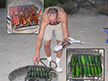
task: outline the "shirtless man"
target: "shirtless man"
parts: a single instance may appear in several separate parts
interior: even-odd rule
[[[55,31],[56,41],[57,39],[57,44],[59,44],[62,40],[63,42],[63,38],[66,39],[67,39],[68,35],[67,24],[67,15],[63,9],[63,8],[58,7],[56,6],[52,6],[54,7],[49,7],[44,11],[43,16],[41,21],[40,30],[40,31],[37,38],[36,45],[36,52],[34,56],[33,57],[33,61],[35,64],[37,58],[37,61],[39,61],[40,49],[42,41],[43,36],[44,38],[44,46],[45,52],[47,56],[47,65],[48,67],[51,60],[51,55],[50,42],[52,38],[52,34],[53,30]],[[63,70],[61,67],[59,61],[60,63],[60,59],[62,54],[62,50],[58,52],[57,51],[56,60],[57,66],[56,70],[59,72],[62,72]]]

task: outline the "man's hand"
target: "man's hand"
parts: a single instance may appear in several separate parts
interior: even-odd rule
[[[35,53],[34,57],[33,55],[33,59],[34,65],[36,61],[39,62],[39,53]]]
[[[70,44],[70,39],[66,38],[66,39]]]

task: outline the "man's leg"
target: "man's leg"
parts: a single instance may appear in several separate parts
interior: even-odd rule
[[[57,52],[56,62],[57,66],[56,70],[59,72],[62,72],[64,70],[61,68],[60,61],[62,55],[62,51],[64,50],[61,50]],[[58,44],[62,41],[57,40],[57,44]]]
[[[62,51],[64,50],[61,50],[57,52],[57,58],[61,58],[62,54]],[[57,40],[57,44],[58,44],[62,41]]]
[[[50,44],[50,40],[46,41],[44,41],[44,49],[47,56],[47,65],[48,67],[51,60],[51,53]]]

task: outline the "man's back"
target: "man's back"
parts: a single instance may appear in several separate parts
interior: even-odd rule
[[[63,23],[65,21],[65,17],[67,17],[67,16],[64,10],[63,9],[63,8],[55,6],[51,7],[49,7],[45,10],[43,14],[43,18],[41,19],[46,20],[44,21],[48,24],[55,25],[58,23]],[[51,24],[51,22],[49,20],[48,15],[48,11],[50,8],[54,8],[58,10],[58,14],[56,23],[55,24]]]

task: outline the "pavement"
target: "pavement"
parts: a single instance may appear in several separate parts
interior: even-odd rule
[[[4,8],[0,9],[0,77],[1,75],[0,81],[8,81],[8,77],[9,73],[18,68],[21,67],[29,65],[33,65],[33,61],[32,60],[33,56],[35,53],[36,47],[36,43],[37,35],[35,34],[29,34],[31,35],[25,34],[9,34],[9,36],[6,32],[6,10],[7,9]],[[108,54],[108,45],[106,42],[107,34],[104,32],[103,27],[107,27],[108,29],[108,17],[107,17],[103,15],[81,15],[77,14],[79,15],[68,15],[68,24],[69,36],[75,39],[78,39],[86,43],[84,45],[78,44],[73,44],[68,47],[69,48],[104,48],[105,50],[105,81],[107,81],[108,71],[107,56],[108,58],[107,52]],[[61,60],[61,62],[60,62],[63,69],[63,73],[59,73],[59,76],[58,81],[66,81],[66,49],[64,49],[63,52]],[[46,58],[46,56],[44,50],[44,44],[42,40],[42,44],[40,52],[40,57],[42,58]],[[51,48],[53,48],[56,44],[55,38],[51,43]],[[52,58],[54,61],[56,57],[56,53],[52,53]]]

